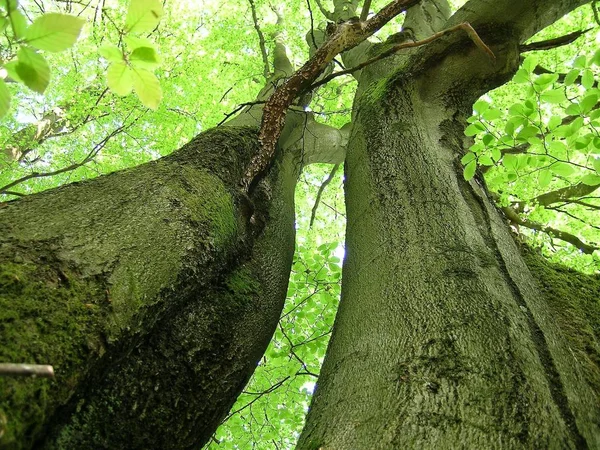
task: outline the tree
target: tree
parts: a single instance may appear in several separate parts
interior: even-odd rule
[[[253,1],[250,9],[259,40],[266,81],[256,100],[242,105],[224,126],[205,131],[171,155],[124,171],[4,203],[0,213],[2,228],[1,358],[8,362],[53,363],[56,382],[1,377],[0,421],[3,425],[2,447],[15,448],[196,448],[208,441],[255,369],[280,318],[294,251],[294,187],[304,164],[345,162],[347,224],[342,297],[331,340],[298,448],[600,448],[599,397],[600,279],[552,267],[534,251],[521,249],[506,222],[527,228],[537,223],[507,193],[523,166],[534,168],[540,179],[557,188],[535,203],[547,206],[573,199],[597,209],[596,199],[583,198],[597,189],[596,128],[598,94],[594,79],[596,55],[587,56],[563,80],[529,60],[520,67],[522,53],[533,48],[566,44],[580,35],[526,44],[533,35],[588,1],[583,0],[470,2],[453,14],[447,1],[394,1],[386,4],[352,1],[333,1],[333,11],[317,1],[319,11],[331,22],[327,30],[312,29],[306,38],[312,58],[295,73],[281,29],[285,16],[277,9],[272,46],[268,48]],[[350,125],[336,128],[306,110],[319,101],[314,88],[341,75],[330,63],[341,51],[341,64],[357,81]],[[500,108],[478,99],[515,75],[532,84],[528,94],[539,101],[523,100],[499,135],[494,127]],[[595,243],[548,225],[536,226],[596,257]],[[408,7],[402,30],[377,43],[366,39]],[[488,174],[505,215],[500,215],[477,168],[496,166],[498,175]],[[568,102],[576,106],[553,126],[543,115],[544,102],[554,105],[551,115]],[[97,147],[143,120],[141,114],[128,115]],[[584,160],[568,152],[567,144],[586,151]],[[571,176],[580,184],[560,185]],[[536,155],[536,145],[550,150]]]

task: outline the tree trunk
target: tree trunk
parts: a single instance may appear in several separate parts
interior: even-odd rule
[[[498,60],[493,64],[472,45],[455,37],[414,53],[397,73],[388,73],[391,63],[382,64],[361,75],[359,91],[363,93],[356,102],[346,164],[347,231],[341,302],[333,333],[304,430],[298,445],[298,449],[507,448],[600,448],[600,336],[592,332],[584,314],[599,312],[600,279],[592,279],[584,291],[571,291],[560,301],[543,289],[524,262],[508,228],[489,199],[481,180],[463,181],[460,159],[467,144],[463,128],[474,101],[484,92],[508,80],[518,65],[517,43],[535,31],[530,25],[542,26],[574,2],[562,2],[558,10],[541,12],[538,2],[495,2],[492,16],[492,3],[474,1],[445,26],[465,20],[479,23],[483,40],[493,48]],[[490,21],[499,17],[512,22],[510,31]],[[558,281],[545,272],[547,287]],[[507,13],[524,16],[504,17],[502,7]],[[573,332],[573,326],[582,326],[581,333]]]
[[[0,362],[53,364],[56,374],[55,380],[0,378],[0,448],[125,448],[194,449],[208,440],[253,372],[275,328],[285,296],[294,247],[294,189],[300,166],[297,153],[286,152],[249,199],[242,194],[238,184],[251,157],[258,149],[256,130],[249,128],[223,128],[204,133],[169,157],[123,172],[64,187],[3,205],[0,211],[1,242],[0,309]]]

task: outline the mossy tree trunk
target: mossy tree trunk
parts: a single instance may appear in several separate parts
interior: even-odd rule
[[[482,93],[509,80],[519,64],[518,44],[584,1],[503,1],[491,2],[474,0],[444,26],[470,21],[498,57],[494,63],[461,35],[414,52],[411,56],[368,69],[361,75],[346,163],[347,231],[341,302],[329,347],[298,449],[316,449],[565,448],[600,448],[600,349],[597,319],[589,321],[586,314],[599,311],[600,280],[591,278],[578,290],[562,291],[563,299],[553,289],[556,280],[549,269],[533,274],[522,258],[506,224],[489,199],[481,180],[464,181],[460,159],[467,144],[463,131],[473,103]]]
[[[204,133],[167,158],[91,181],[75,184],[2,205],[0,212],[0,362],[53,364],[57,377],[53,380],[0,377],[0,448],[139,448],[196,448],[208,440],[253,372],[275,328],[285,296],[294,247],[294,189],[300,165],[294,152],[286,152],[248,199],[238,186],[248,161],[258,149],[256,128],[224,128]]]

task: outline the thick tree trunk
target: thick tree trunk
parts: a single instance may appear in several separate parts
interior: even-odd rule
[[[0,378],[0,448],[8,448],[90,448],[196,448],[207,441],[251,375],[276,326],[285,296],[294,246],[294,189],[300,166],[297,155],[290,152],[279,158],[271,175],[260,184],[249,199],[242,195],[238,184],[250,158],[258,148],[256,131],[249,128],[224,128],[202,134],[168,158],[129,170],[4,204],[0,210],[0,258],[0,362],[52,364],[56,372],[55,380]]]
[[[389,64],[372,68],[360,80],[376,80],[358,89],[363,93],[356,103],[346,163],[347,237],[340,308],[305,428],[299,442],[298,449],[507,448],[600,448],[600,339],[592,333],[584,315],[590,310],[599,313],[600,280],[594,279],[587,293],[572,291],[561,302],[548,293],[554,280],[546,280],[547,292],[528,269],[506,225],[488,197],[481,181],[464,182],[460,160],[465,147],[464,126],[474,100],[485,91],[506,81],[519,63],[515,44],[532,30],[526,19],[542,26],[561,10],[541,12],[539,2],[530,1],[513,8],[524,17],[522,24],[516,15],[509,30],[483,20],[483,40],[492,46],[498,58],[494,66],[472,47],[455,37],[412,55],[401,73],[384,76]],[[487,12],[493,3],[471,1],[465,13]],[[573,333],[573,324],[585,324],[585,331]],[[574,2],[561,2],[564,8],[574,7]]]

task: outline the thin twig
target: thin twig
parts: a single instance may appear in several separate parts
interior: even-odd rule
[[[315,202],[312,210],[309,228],[312,228],[316,215],[321,198],[324,191],[327,186],[333,179],[340,165],[341,164],[337,164],[333,166],[333,167],[327,179],[323,182],[319,188]]]
[[[259,44],[263,61],[264,67],[264,74],[265,79],[268,79],[270,75],[270,68],[266,45],[264,36],[258,22],[254,0],[248,0],[250,4],[254,26],[257,32],[259,40]]]
[[[133,125],[141,116],[132,121],[130,124],[121,126],[116,129],[98,143],[92,149],[81,161],[51,172],[33,172],[10,183],[0,188],[0,194],[7,195],[7,191],[13,187],[28,180],[38,178],[44,178],[56,175],[74,170],[92,161],[97,155],[114,136]]]

